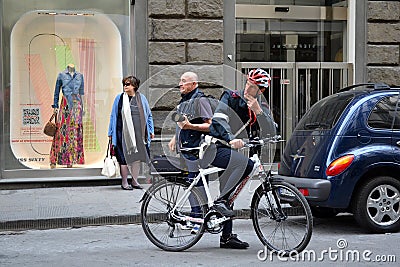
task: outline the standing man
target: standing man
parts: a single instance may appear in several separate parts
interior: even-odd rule
[[[198,175],[198,167],[197,158],[192,154],[180,151],[180,148],[191,148],[199,146],[201,139],[201,135],[209,131],[213,114],[210,104],[204,96],[204,93],[198,89],[198,77],[196,73],[192,72],[186,72],[180,77],[179,87],[181,95],[181,99],[177,108],[177,113],[183,116],[185,120],[177,122],[176,132],[174,136],[168,144],[170,150],[179,152],[184,160],[188,169],[188,178],[189,182]],[[195,199],[189,196],[189,200],[191,204],[191,217],[200,217],[199,213],[201,212],[199,205],[199,203],[195,203]],[[185,229],[190,230],[194,235],[199,229],[200,226],[187,221],[187,225],[182,227]],[[202,186],[202,180],[196,186]]]
[[[220,183],[220,195],[214,203],[213,208],[226,217],[232,217],[234,214],[232,207],[233,203],[229,203],[229,198],[241,181],[250,175],[253,170],[254,163],[247,157],[235,150],[243,147],[244,145],[242,138],[251,138],[272,136],[276,134],[276,128],[267,103],[261,101],[261,95],[269,86],[271,78],[267,72],[261,69],[254,69],[249,72],[245,89],[240,91],[225,91],[222,95],[218,106],[212,119],[212,123],[210,127],[210,135],[224,141],[217,143],[217,150],[216,155],[212,163],[213,166],[225,169],[219,179]],[[220,241],[220,248],[229,248],[244,249],[248,247],[248,243],[239,240],[236,235],[232,234],[232,220],[228,220],[225,224]]]
[[[183,121],[177,122],[177,126],[176,133],[169,143],[169,147],[171,151],[175,151],[176,148],[190,148],[199,146],[201,135],[206,132],[209,132],[209,128],[211,124],[211,119],[213,115],[211,107],[208,101],[204,96],[204,93],[198,89],[198,77],[196,73],[192,72],[186,72],[180,77],[179,87],[181,95],[181,99],[177,108],[177,113],[183,115],[185,119]],[[195,101],[199,101],[198,104],[195,105]],[[194,109],[198,106],[197,110]]]

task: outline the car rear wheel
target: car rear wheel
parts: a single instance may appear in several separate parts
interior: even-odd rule
[[[356,221],[362,226],[368,230],[375,233],[396,232],[400,230],[400,182],[392,177],[384,176],[379,176],[370,180],[363,185],[356,197],[353,212]]]

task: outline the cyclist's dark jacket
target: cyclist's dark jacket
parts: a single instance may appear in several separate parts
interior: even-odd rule
[[[222,95],[218,106],[214,114],[210,128],[210,135],[228,142],[236,138],[249,138],[274,136],[276,133],[276,124],[273,119],[268,104],[259,100],[259,103],[263,110],[263,114],[256,116],[247,105],[244,98],[244,90],[236,91],[226,90]],[[247,127],[238,136],[234,136],[237,132],[250,118],[252,120]]]
[[[205,119],[212,119],[212,111],[208,100],[204,97],[204,93],[197,88],[187,94],[183,95],[178,106],[177,111],[178,113],[187,115],[189,121],[194,124],[200,124],[204,123]],[[181,147],[198,147],[201,139],[202,132],[193,130],[182,130],[177,126],[176,130],[178,150]],[[194,101],[199,101],[197,103]]]

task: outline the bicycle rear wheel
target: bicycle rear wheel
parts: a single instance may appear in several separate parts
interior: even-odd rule
[[[283,256],[287,256],[294,252],[298,253],[305,249],[311,239],[313,224],[311,210],[305,198],[297,188],[288,183],[279,181],[280,182],[272,182],[272,191],[265,191],[262,185],[258,188],[253,196],[251,208],[252,221],[257,235],[260,240],[267,248],[273,252]]]
[[[191,247],[197,243],[203,235],[205,227],[204,223],[200,222],[195,222],[189,223],[183,219],[186,216],[193,218],[203,219],[206,213],[206,206],[201,193],[196,187],[192,188],[190,196],[184,200],[182,204],[177,207],[173,215],[171,211],[175,207],[178,200],[180,200],[184,192],[188,188],[188,184],[182,181],[175,181],[161,180],[148,189],[143,200],[141,208],[141,219],[142,227],[146,236],[153,244],[162,249],[168,251],[182,251]]]

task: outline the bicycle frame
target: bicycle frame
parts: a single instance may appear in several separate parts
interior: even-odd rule
[[[232,195],[229,199],[229,201],[228,202],[231,206],[249,180],[260,173],[265,173],[264,167],[263,166],[257,154],[255,154],[249,159],[252,160],[254,162],[254,166],[252,171],[237,187]],[[263,182],[262,178],[260,175],[260,181]]]
[[[217,167],[211,167],[204,169],[199,167],[199,174],[194,178],[192,182],[178,201],[171,211],[171,216],[178,220],[179,216],[175,215],[175,211],[189,196],[193,187],[201,180],[202,180],[207,199],[208,208],[211,208],[213,206],[214,202],[211,195],[208,184],[206,179],[206,175],[213,174],[218,172],[224,170],[224,169]],[[229,199],[229,204],[231,205],[237,197],[248,181],[249,180],[260,173],[265,173],[264,168],[257,154],[255,154],[250,158],[254,163],[253,171],[241,182],[232,195]],[[200,222],[199,219],[197,218],[193,218],[185,216],[185,221]],[[260,176],[261,182],[265,182],[261,178]]]
[[[208,208],[211,208],[213,206],[214,202],[211,196],[208,184],[206,180],[206,175],[213,174],[218,172],[224,170],[224,169],[217,167],[201,168],[199,163],[198,167],[199,169],[199,174],[194,178],[192,182],[178,201],[171,211],[171,216],[177,219],[182,219],[182,218],[175,214],[176,209],[188,198],[192,189],[201,179],[203,183],[204,188],[206,195]],[[254,154],[250,159],[254,162],[254,166],[252,172],[241,182],[232,195],[229,199],[229,204],[231,205],[244,187],[248,180],[262,172],[263,175],[259,177],[263,184],[268,177],[265,172],[264,168],[257,154]],[[205,151],[210,144],[214,141],[219,141],[223,143],[225,142],[207,135],[204,142],[198,147],[190,148],[181,148],[181,151],[186,151],[199,150],[199,158],[202,159]],[[185,216],[184,221],[190,220],[191,221],[198,220],[198,218],[186,218]],[[251,143],[248,147],[252,147]],[[276,137],[280,138],[280,136],[276,136]]]
[[[203,183],[207,199],[207,204],[210,209],[213,205],[213,202],[209,188],[206,178],[206,175],[212,174],[224,170],[224,169],[216,167],[209,167],[211,168],[202,169],[204,168],[199,168],[199,174],[194,178],[192,182],[178,201],[171,211],[171,216],[175,217],[177,220],[178,216],[175,215],[175,213],[176,209],[188,198],[190,194],[192,189],[200,180],[201,179]],[[189,218],[186,216],[184,220],[188,220],[194,222],[199,222],[199,218]],[[203,223],[203,221],[200,222]]]

